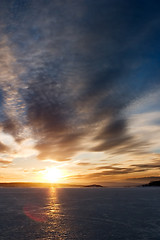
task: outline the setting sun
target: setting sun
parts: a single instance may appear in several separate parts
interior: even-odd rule
[[[49,182],[53,183],[57,183],[62,177],[62,172],[60,171],[61,170],[55,167],[50,167],[52,168],[47,168],[44,173],[44,178]]]

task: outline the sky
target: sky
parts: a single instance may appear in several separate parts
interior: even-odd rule
[[[46,172],[51,168],[61,170],[61,178],[58,182],[78,184],[90,184],[97,183],[109,186],[130,185],[148,181],[160,179],[160,66],[160,1],[138,0],[49,0],[1,0],[0,5],[0,182],[46,182]]]

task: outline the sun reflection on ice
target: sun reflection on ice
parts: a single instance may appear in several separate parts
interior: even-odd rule
[[[60,205],[58,200],[57,191],[55,187],[51,187],[50,189],[49,187],[49,201],[48,206],[49,214],[53,216],[54,215],[59,215],[60,211]]]

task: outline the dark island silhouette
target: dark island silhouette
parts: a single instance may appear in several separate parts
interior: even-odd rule
[[[104,187],[102,185],[93,184],[91,185],[87,185],[83,187]]]
[[[141,185],[144,187],[160,187],[160,181],[152,181],[147,184]]]

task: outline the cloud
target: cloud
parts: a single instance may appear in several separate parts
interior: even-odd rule
[[[0,152],[3,152],[1,153],[6,152],[10,150],[10,148],[1,142],[0,143]]]
[[[80,162],[78,163],[77,164],[77,165],[82,166],[86,166],[92,164],[88,162]]]
[[[117,176],[124,175],[132,173],[137,172],[143,172],[143,170],[139,170],[135,171],[135,169],[133,168],[115,168],[109,167],[105,167],[103,168],[99,168],[95,169],[94,168],[95,172],[87,174],[79,174],[71,176],[71,178],[76,179],[99,179],[103,177],[111,177],[111,176],[113,177]],[[105,170],[100,172],[96,170],[100,170],[101,169],[107,169]]]
[[[134,164],[130,166],[136,167],[136,169],[150,170],[153,169],[151,170],[156,169],[160,169],[160,163],[159,162],[157,163],[153,162],[155,163],[141,164]]]
[[[131,181],[129,180],[140,181],[146,182],[151,181],[159,181],[160,180],[160,176],[147,176],[147,177],[133,178],[129,178],[125,179],[128,180]]]
[[[91,180],[104,178],[108,181],[107,177],[111,178],[118,177],[120,178],[122,176],[128,174],[142,173],[146,175],[148,174],[148,171],[153,171],[158,170],[160,169],[160,165],[157,160],[151,163],[147,164],[133,164],[127,167],[125,167],[125,165],[121,167],[122,166],[111,165],[99,166],[94,168],[88,169],[93,172],[89,173],[83,174],[79,174],[71,176],[71,178],[76,179],[80,178],[83,179],[87,179]],[[125,180],[136,180],[134,181],[141,180],[154,180],[154,176],[153,179],[149,176],[150,177],[142,177],[138,178],[138,177],[133,178],[133,177],[128,178]],[[157,177],[158,179],[160,178],[158,177]]]
[[[5,118],[7,119],[5,120],[1,123],[3,130],[4,133],[14,136],[15,140],[18,141],[22,140],[21,136],[20,138],[21,134],[22,128],[18,122],[13,119],[9,118]]]
[[[118,1],[107,1],[101,0],[97,2],[89,0],[76,2],[65,2],[53,1],[46,2],[42,0],[39,4],[35,0],[28,3],[19,4],[16,10],[12,3],[2,7],[9,12],[2,21],[4,26],[1,30],[3,37],[1,44],[1,56],[3,60],[0,64],[1,72],[1,90],[0,94],[2,119],[1,123],[3,131],[13,136],[17,141],[25,138],[24,128],[28,128],[28,135],[36,140],[34,146],[39,152],[38,158],[42,160],[51,158],[60,161],[68,160],[79,151],[104,152],[116,155],[125,153],[134,154],[146,153],[150,144],[149,140],[139,137],[138,132],[130,131],[131,123],[127,114],[127,109],[145,95],[159,87],[159,62],[158,53],[160,37],[158,31],[160,20],[158,7],[148,1],[144,6],[143,1]],[[129,169],[113,169],[109,172],[105,171],[101,174],[126,174],[135,171],[142,171],[136,165]],[[5,76],[6,81],[2,80]]]
[[[3,164],[8,164],[12,163],[12,161],[0,159],[0,163]]]

